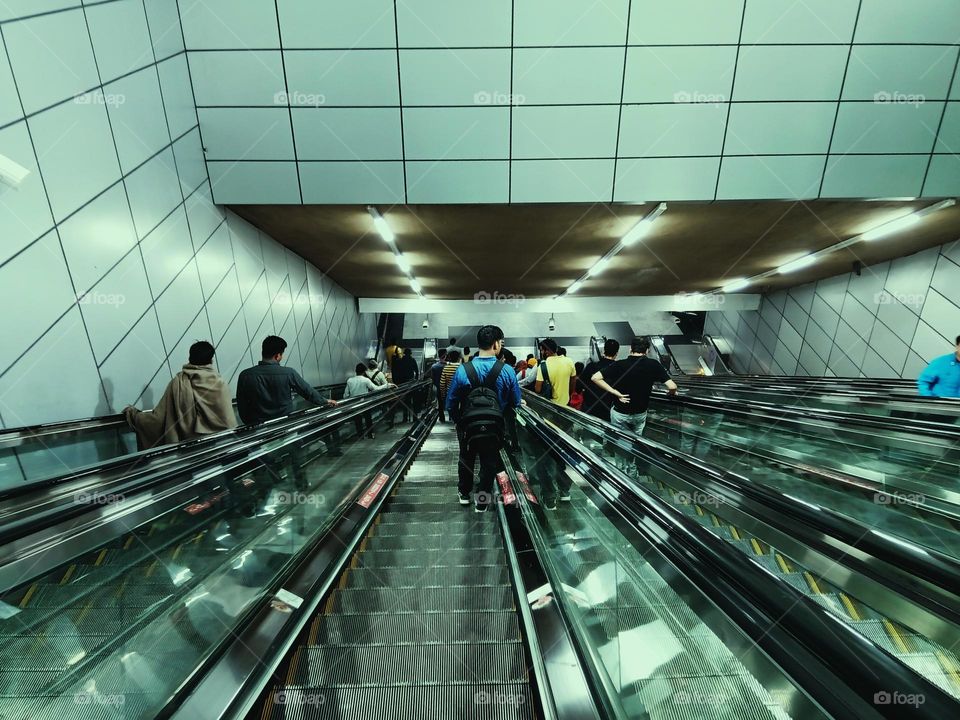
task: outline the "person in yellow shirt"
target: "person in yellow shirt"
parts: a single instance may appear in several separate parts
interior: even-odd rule
[[[543,394],[545,381],[549,381],[552,388],[551,402],[561,406],[569,405],[570,394],[574,391],[576,380],[576,370],[573,361],[567,357],[558,355],[558,344],[552,338],[547,338],[540,342],[540,349],[543,360],[537,365],[535,391],[539,394]],[[546,379],[544,375],[544,369],[546,369]]]

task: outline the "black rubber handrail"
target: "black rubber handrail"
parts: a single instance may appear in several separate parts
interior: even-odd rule
[[[885,718],[924,717],[935,718],[954,717],[959,704],[936,685],[913,671],[802,593],[774,577],[735,548],[642,487],[636,486],[614,470],[596,461],[559,433],[550,431],[529,408],[523,408],[530,426],[552,449],[569,459],[584,478],[609,498],[640,536],[664,556],[689,579],[826,711],[836,717]],[[878,692],[898,696],[922,696],[922,704],[912,705],[877,703]]]

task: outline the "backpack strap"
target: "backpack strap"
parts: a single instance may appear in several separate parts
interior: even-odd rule
[[[476,370],[471,361],[463,364],[464,369],[472,390],[481,384]]]
[[[552,385],[549,375],[546,359],[545,359],[539,363],[539,367],[542,369],[543,381],[545,383],[551,383]]]
[[[497,391],[497,382],[504,366],[504,363],[502,359],[497,359],[490,372],[485,376],[483,385],[492,390]]]

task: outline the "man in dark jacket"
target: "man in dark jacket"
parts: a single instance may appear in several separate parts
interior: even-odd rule
[[[412,349],[408,347],[403,350],[403,356],[395,361],[392,370],[392,378],[394,383],[398,386],[415,380],[418,374],[418,368],[416,360],[412,357]],[[414,404],[413,393],[408,393],[401,402],[403,415],[402,422],[408,422],[411,405]],[[417,408],[414,408],[415,413]]]
[[[590,380],[598,372],[602,372],[616,360],[620,347],[619,341],[613,339],[607,339],[604,344],[603,357],[588,364],[581,374],[579,384],[584,395],[582,411],[610,423],[610,409],[614,401],[614,396],[602,390]]]
[[[269,336],[262,342],[262,359],[257,365],[242,371],[238,377],[237,398],[238,413],[245,424],[257,424],[285,416],[293,410],[292,393],[296,393],[315,405],[335,406],[338,402],[323,397],[313,387],[309,385],[295,369],[280,364],[287,346],[286,340],[277,336]],[[290,447],[290,459],[298,486],[304,486],[306,481],[300,446],[295,444]],[[334,438],[331,448],[335,453],[339,444]]]

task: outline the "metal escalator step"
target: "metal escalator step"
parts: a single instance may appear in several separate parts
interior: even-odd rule
[[[398,590],[394,588],[344,589],[336,591],[333,596],[332,612],[351,614],[445,612],[450,613],[514,609],[514,601],[510,586],[476,586],[453,588],[414,588]]]
[[[701,720],[749,718],[753,720],[789,717],[770,697],[760,684],[749,675],[730,676],[676,677],[637,680],[633,689],[624,691],[621,695],[621,703],[627,714],[667,720],[686,720],[690,718]]]
[[[477,586],[492,585],[506,585],[510,583],[509,571],[506,565],[465,565],[461,566],[442,566],[426,568],[376,567],[360,567],[348,570],[345,587],[353,588],[392,587],[398,588],[415,586],[426,587]]]
[[[369,538],[367,548],[371,550],[391,550],[416,549],[432,552],[438,550],[442,551],[454,546],[463,549],[499,549],[503,547],[501,537],[489,528],[481,528],[481,533],[465,535],[454,540],[450,537],[445,535],[427,535],[379,536],[375,535]]]
[[[479,613],[425,614],[415,618],[408,615],[318,615],[314,621],[310,635],[312,641],[317,644],[330,645],[376,645],[480,643],[485,642],[513,642],[521,639],[517,615],[513,612],[477,612]]]
[[[468,515],[464,517],[459,517],[448,519],[444,521],[433,521],[402,523],[378,523],[374,530],[374,536],[401,535],[443,535],[454,538],[462,535],[475,533],[488,530],[490,526],[483,522],[473,522],[473,517]]]
[[[0,669],[0,698],[30,698],[34,697],[53,684],[64,673],[59,669],[47,670],[43,669],[37,670],[14,670]],[[2,701],[1,705],[5,710],[10,704]],[[17,717],[15,714],[10,717]]]
[[[277,689],[272,696],[269,713],[263,716],[269,720],[344,720],[356,718],[376,718],[380,720],[429,720],[445,718],[469,718],[477,720],[533,720],[535,716],[534,705],[529,684],[502,685],[464,684],[447,686],[362,688],[309,688],[291,687]]]
[[[457,503],[457,499],[454,497],[443,506],[430,510],[420,507],[410,507],[404,508],[397,505],[389,505],[380,515],[380,524],[423,522],[439,522],[463,520],[473,523],[478,523],[496,524],[496,513],[490,512],[483,514],[474,513],[470,506],[461,506]]]
[[[350,687],[404,685],[435,685],[526,682],[528,678],[524,649],[520,642],[496,644],[415,645],[369,646],[302,646],[292,662],[293,670],[291,677],[294,684],[324,687]]]
[[[367,550],[356,555],[356,567],[378,567],[397,566],[410,568],[440,566],[455,566],[475,564],[484,565],[504,565],[506,562],[501,549],[471,549],[467,548],[439,549],[419,549]]]
[[[471,508],[458,505],[456,494],[449,497],[438,497],[414,501],[408,498],[390,498],[385,505],[385,510],[391,512],[413,512],[417,513],[438,512],[445,512],[452,514],[458,511],[465,512]]]

